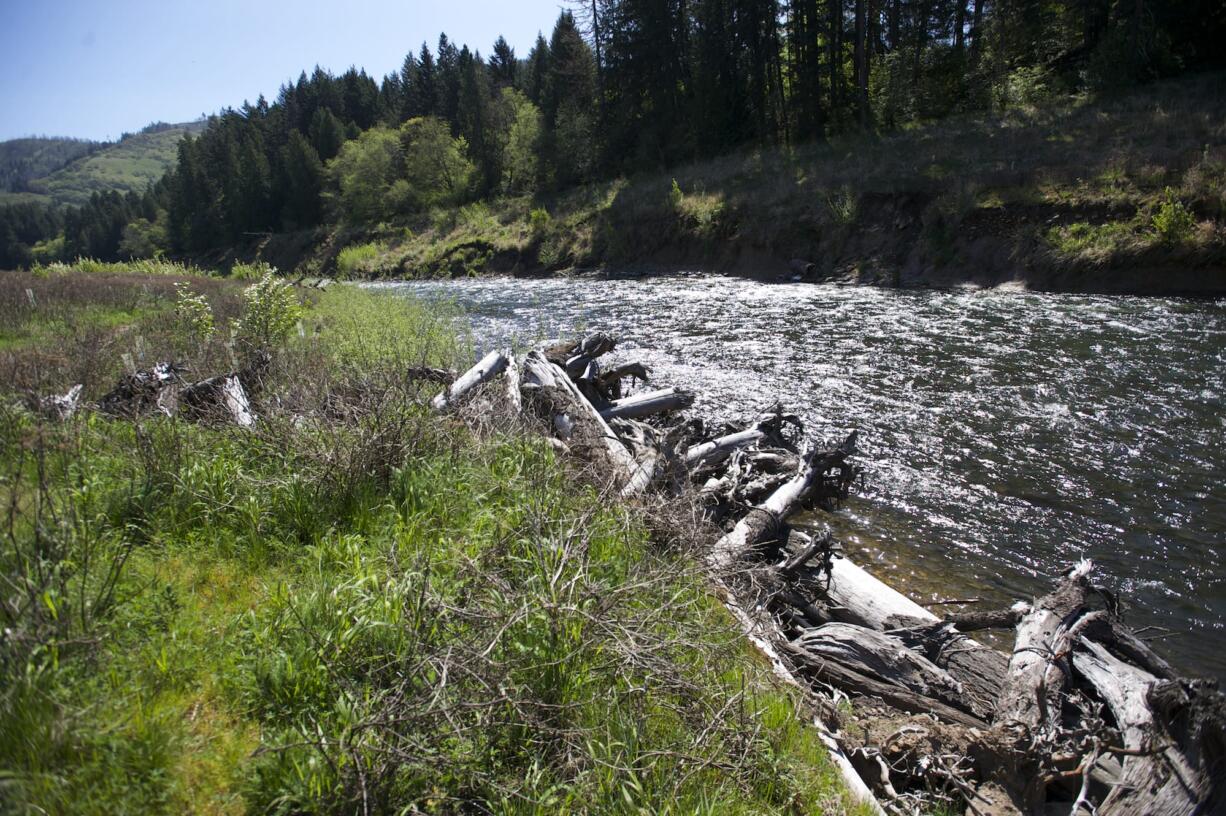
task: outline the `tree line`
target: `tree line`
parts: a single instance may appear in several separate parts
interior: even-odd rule
[[[182,140],[176,166],[145,196],[96,195],[84,208],[63,215],[61,252],[105,258],[146,251],[201,252],[242,241],[253,234],[307,228],[336,220],[366,224],[494,195],[536,193],[720,154],[743,147],[808,142],[849,130],[884,131],[957,113],[1042,103],[1068,91],[1128,84],[1222,64],[1226,7],[1210,0],[580,0],[560,14],[548,39],[541,34],[522,59],[501,36],[486,56],[441,34],[433,50],[427,43],[407,54],[400,69],[378,80],[355,67],[337,76],[318,68],[281,88],[277,98],[222,111],[199,137]],[[56,227],[56,217],[0,208],[0,265],[12,265],[31,253],[28,237]]]

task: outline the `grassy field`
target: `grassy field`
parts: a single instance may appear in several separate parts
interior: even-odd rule
[[[824,144],[739,154],[651,175],[597,184],[545,200],[512,199],[474,205],[402,225],[336,232],[300,260],[303,270],[379,276],[457,276],[491,271],[537,273],[576,267],[689,267],[773,276],[785,272],[792,257],[813,261],[824,276],[883,283],[1027,282],[1042,288],[1143,288],[1147,285],[1226,286],[1226,77],[1219,73],[1154,84],[1118,97],[1043,100],[1041,107],[1014,109],[998,116],[956,118],[883,137],[852,136]],[[1175,206],[1175,229],[1163,216]]]
[[[93,193],[110,191],[143,193],[150,185],[162,177],[176,162],[178,144],[185,134],[198,131],[204,125],[192,123],[154,132],[133,134],[120,141],[97,149],[31,182],[32,193],[0,193],[0,204],[35,202],[79,206],[87,202]]]
[[[454,365],[472,357],[447,310],[346,288],[298,295],[255,403],[260,421],[250,432],[154,416],[131,421],[84,410],[65,423],[42,419],[29,400],[81,381],[95,400],[128,368],[172,357],[201,378],[243,363],[258,309],[244,282],[194,275],[162,265],[142,271],[121,267],[0,274],[0,494],[6,516],[0,550],[4,584],[0,652],[0,807],[5,813],[841,813],[850,811],[799,702],[772,682],[696,569],[690,553],[701,528],[602,496],[514,418],[432,415],[404,371],[411,364]]]

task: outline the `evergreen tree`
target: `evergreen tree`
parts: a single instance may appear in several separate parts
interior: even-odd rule
[[[460,85],[459,52],[444,33],[440,35],[437,52],[437,93],[436,112],[454,128],[458,127],[458,114]]]
[[[330,109],[321,107],[317,109],[311,122],[309,131],[311,144],[322,161],[327,162],[338,154],[346,139],[345,125],[334,115]]]
[[[281,215],[283,225],[289,229],[314,226],[320,222],[322,215],[322,195],[325,177],[323,164],[311,143],[298,130],[290,132],[289,140],[283,150],[282,163],[284,178],[285,201]]]
[[[503,36],[499,36],[494,44],[492,53],[489,62],[489,73],[494,87],[499,89],[513,85],[516,77],[517,63],[514,51]]]
[[[542,102],[548,77],[549,63],[549,46],[542,34],[538,33],[537,39],[528,55],[526,69],[522,89],[532,103],[539,106]]]

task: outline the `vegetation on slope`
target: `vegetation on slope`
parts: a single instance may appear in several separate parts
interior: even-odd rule
[[[162,177],[176,162],[178,144],[184,136],[202,130],[203,122],[180,125],[147,128],[139,133],[125,135],[120,141],[105,145],[75,142],[68,143],[89,145],[90,149],[26,179],[22,196],[15,198],[0,195],[0,205],[28,201],[79,207],[86,204],[95,193],[117,192],[142,194]]]
[[[5,584],[0,662],[0,799],[6,812],[531,813],[783,813],[845,810],[823,751],[788,692],[776,688],[691,565],[684,541],[573,477],[543,443],[511,422],[476,423],[429,414],[403,371],[410,364],[450,365],[468,357],[451,317],[416,303],[341,288],[285,308],[290,321],[258,400],[260,420],[253,432],[158,417],[123,421],[85,410],[66,423],[51,423],[30,410],[22,395],[55,392],[77,381],[96,399],[128,364],[145,365],[172,354],[202,376],[242,362],[255,301],[233,280],[111,269],[6,274],[0,281],[0,366],[7,384],[0,405],[0,484],[6,516],[0,552]]]
[[[102,144],[80,139],[45,137],[29,137],[0,142],[0,203],[10,203],[17,199],[3,194],[29,193],[28,200],[34,200],[39,197],[30,191],[32,183],[67,165],[74,160],[102,148]]]
[[[286,268],[345,276],[443,277],[492,271],[534,274],[575,267],[645,268],[682,266],[772,275],[786,273],[790,258],[813,260],[822,276],[889,284],[1024,281],[1042,288],[1112,290],[1223,291],[1226,279],[1226,74],[1211,74],[1157,84],[1122,95],[1018,107],[999,117],[966,116],[880,138],[851,137],[825,145],[761,150],[682,166],[667,174],[645,174],[548,197],[505,197],[393,226],[336,231],[303,256],[273,240],[260,249]]]

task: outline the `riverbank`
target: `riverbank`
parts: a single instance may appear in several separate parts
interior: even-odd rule
[[[284,297],[275,285],[188,275],[162,264],[158,276],[129,271],[10,273],[0,279],[0,367],[6,384],[0,406],[0,461],[7,533],[0,546],[6,590],[0,710],[0,804],[16,812],[452,812],[470,808],[504,813],[662,811],[726,813],[851,812],[797,694],[775,685],[719,602],[709,595],[680,528],[598,494],[540,439],[494,417],[438,416],[423,405],[433,387],[405,378],[407,365],[455,366],[473,355],[457,338],[455,312],[347,288]],[[99,399],[127,373],[173,357],[193,380],[248,364],[255,337],[274,354],[251,394],[254,428],[165,417],[155,409],[131,419],[84,408],[61,422],[29,400],[82,383],[85,404]]]
[[[595,184],[546,199],[504,198],[375,228],[342,228],[271,236],[210,262],[259,257],[295,274],[380,278],[433,278],[493,274],[537,276],[597,268],[638,275],[685,268],[771,280],[791,278],[794,258],[814,264],[811,279],[899,287],[1009,286],[1043,291],[1215,295],[1226,291],[1226,74],[1219,73],[1154,84],[1121,96],[1046,102],[1041,108],[1015,109],[994,118],[961,117],[883,137],[854,137],[787,150],[764,150],[677,168],[669,173]]]

